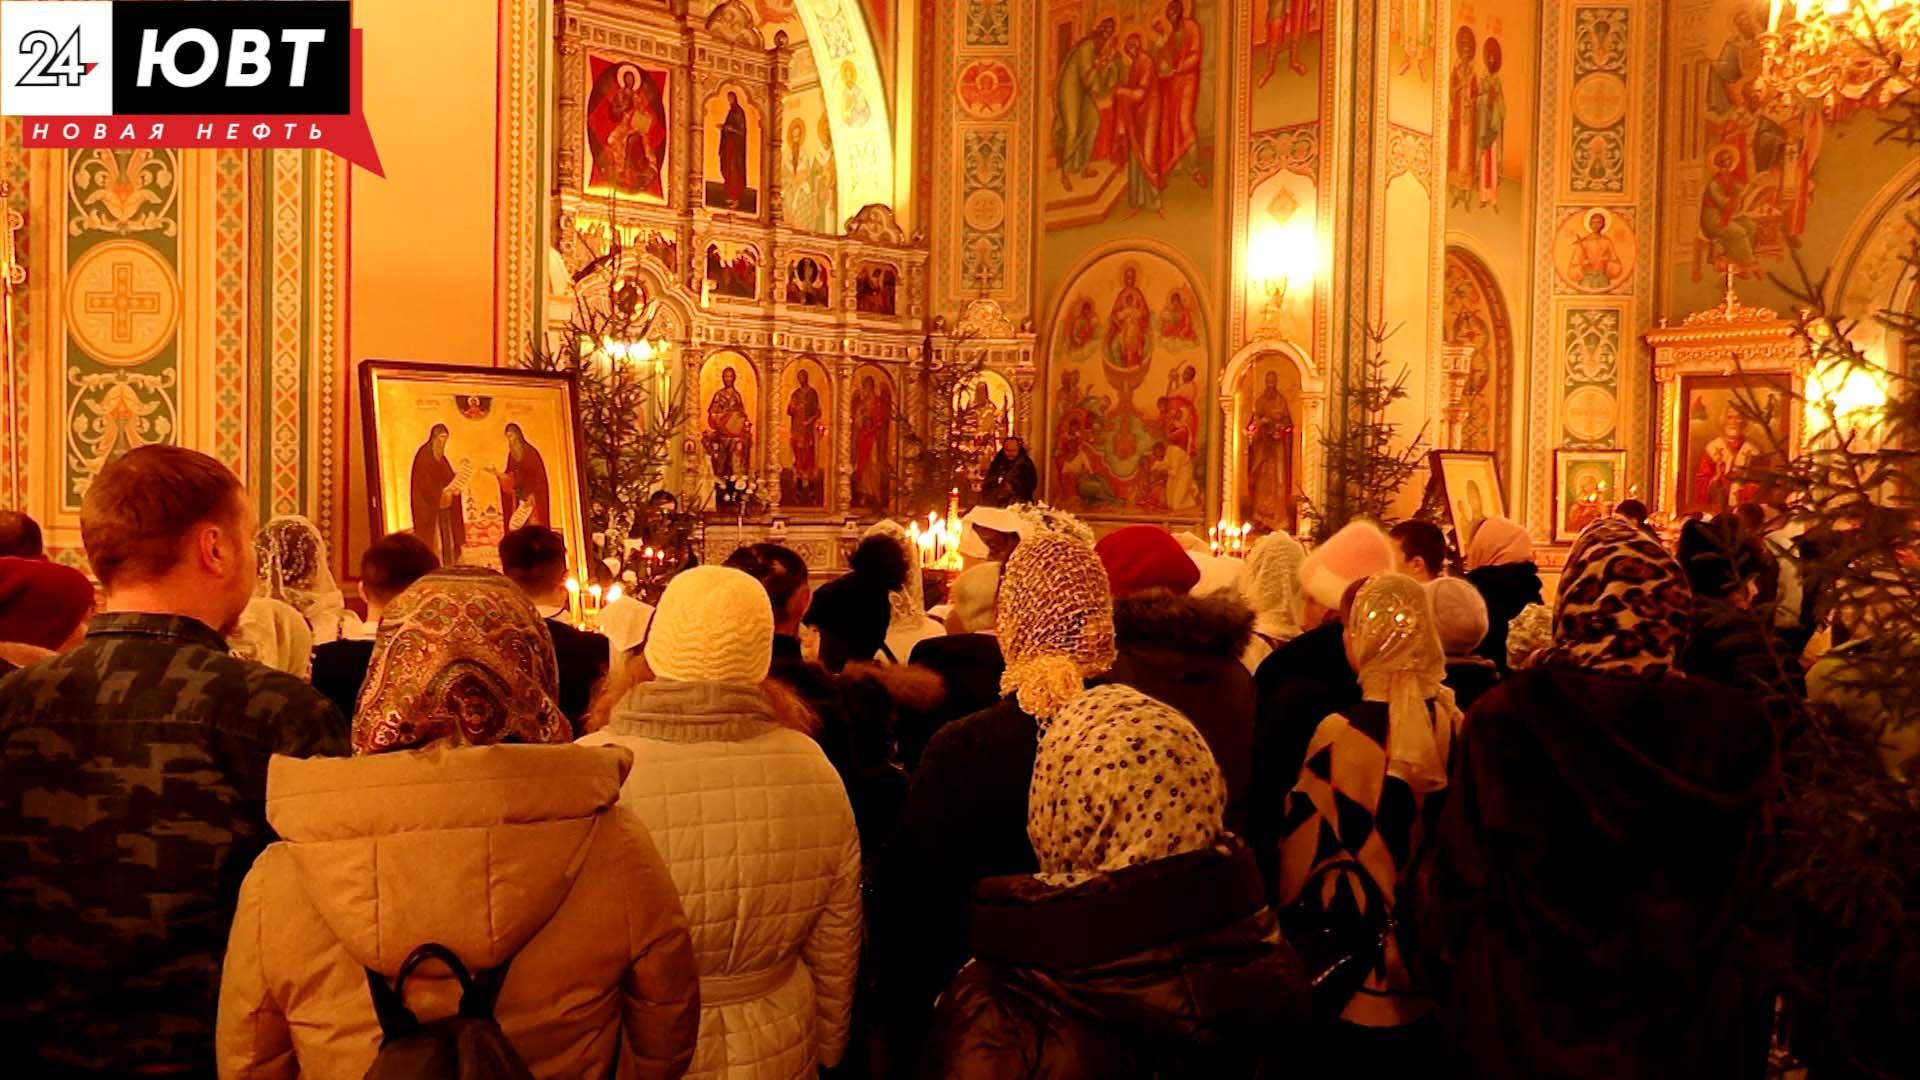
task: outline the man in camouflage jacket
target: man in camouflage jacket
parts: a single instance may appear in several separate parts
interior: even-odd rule
[[[84,501],[81,535],[107,595],[81,646],[0,680],[0,1057],[22,1076],[103,1075],[210,1076],[219,974],[239,886],[254,858],[273,838],[264,816],[269,755],[344,754],[347,725],[334,706],[299,679],[229,655],[222,633],[236,622],[253,585],[252,523],[237,479],[210,458],[173,447],[145,447],[128,454],[101,471]]]

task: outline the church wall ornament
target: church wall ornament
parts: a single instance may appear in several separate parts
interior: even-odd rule
[[[1039,84],[1033,35],[1040,25],[1037,0],[961,0],[960,10],[934,22],[932,65],[928,77],[933,97],[929,145],[931,206],[956,208],[956,213],[939,212],[927,218],[940,258],[932,273],[937,298],[930,307],[952,311],[976,297],[988,297],[1018,316],[1038,309],[1038,298],[1032,295],[1034,156],[1042,99],[1052,89]]]

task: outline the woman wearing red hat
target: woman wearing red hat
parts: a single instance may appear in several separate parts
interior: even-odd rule
[[[95,596],[91,582],[77,570],[41,559],[0,557],[0,676],[64,651],[79,642],[84,635],[85,623],[94,606]]]

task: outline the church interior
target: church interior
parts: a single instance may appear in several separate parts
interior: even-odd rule
[[[997,492],[1069,511],[1100,530],[1143,521],[1233,544],[1272,529],[1314,536],[1353,497],[1349,435],[1365,429],[1408,465],[1379,508],[1464,529],[1492,515],[1522,523],[1551,568],[1586,522],[1633,498],[1663,524],[1760,496],[1727,476],[1759,455],[1794,456],[1811,437],[1803,396],[1870,410],[1887,392],[1873,377],[1826,378],[1800,330],[1802,269],[1860,351],[1892,373],[1912,373],[1913,347],[1872,315],[1916,311],[1915,236],[1920,154],[1879,134],[1901,86],[1847,79],[1846,58],[1793,53],[1775,0],[382,0],[354,5],[379,176],[319,150],[25,149],[14,117],[0,142],[10,252],[0,501],[41,521],[52,557],[83,567],[77,514],[92,474],[131,447],[162,441],[206,450],[244,479],[265,519],[295,513],[315,522],[343,582],[372,537],[406,528],[484,562],[500,532],[536,514],[570,536],[583,580],[648,578],[659,566],[772,536],[830,575],[873,521],[906,520],[944,557],[954,515],[981,499],[995,455],[1027,453],[1032,474]],[[1914,4],[1863,4],[1920,35]]]

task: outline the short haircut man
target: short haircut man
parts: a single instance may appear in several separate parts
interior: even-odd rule
[[[24,512],[13,510],[0,510],[0,557],[12,557],[40,559],[45,557],[41,530],[37,522]]]
[[[580,727],[590,704],[594,687],[609,669],[611,646],[606,636],[574,627],[562,619],[567,601],[568,549],[564,537],[545,525],[529,524],[506,533],[498,546],[503,572],[530,598],[545,619],[554,644],[559,676],[558,706],[575,726],[575,735],[585,734]]]
[[[237,478],[213,458],[184,448],[151,444],[126,453],[98,471],[82,501],[81,530],[88,560],[105,589],[104,605],[79,646],[0,681],[0,850],[21,855],[0,864],[0,924],[21,929],[0,982],[0,1028],[28,1060],[12,1066],[20,1075],[205,1073],[213,1060],[214,1002],[239,884],[273,834],[265,819],[265,789],[270,756],[345,753],[347,727],[336,709],[302,680],[229,655],[223,632],[244,610],[254,587],[253,511]]]
[[[360,593],[368,606],[367,617],[358,633],[314,647],[310,680],[316,689],[329,698],[342,713],[350,717],[356,712],[358,698],[368,672],[378,626],[383,610],[407,587],[439,567],[439,560],[426,544],[410,533],[392,533],[371,543],[360,559]]]
[[[384,607],[413,583],[439,567],[439,560],[429,548],[411,533],[392,533],[372,543],[363,554],[360,565],[360,584],[368,602]]]
[[[567,574],[568,552],[564,537],[545,525],[529,524],[508,532],[498,544],[503,573],[537,602],[549,601],[555,590],[563,590]]]
[[[1447,564],[1448,547],[1445,535],[1438,525],[1425,520],[1407,520],[1394,525],[1389,531],[1389,537],[1395,542],[1401,571],[1422,582],[1430,581],[1443,575]]]

